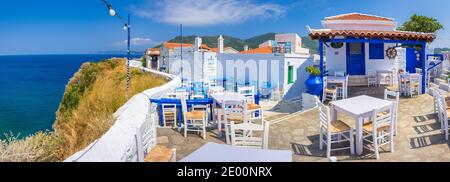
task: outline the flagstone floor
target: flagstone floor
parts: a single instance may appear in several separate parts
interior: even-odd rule
[[[332,152],[332,155],[337,157],[338,161],[353,161],[357,162],[372,161],[380,161],[399,162],[406,161],[410,162],[417,161],[437,162],[444,161],[450,161],[450,143],[445,141],[444,135],[439,132],[440,126],[436,119],[436,115],[433,112],[433,98],[426,94],[413,98],[401,98],[399,107],[398,124],[398,133],[394,140],[395,143],[394,152],[391,153],[388,146],[380,152],[380,160],[375,160],[372,152],[366,149],[362,156],[354,155],[350,155],[349,151],[342,151]],[[284,121],[270,125],[269,144],[269,149],[293,150],[293,160],[297,162],[326,162],[325,151],[319,150],[319,143],[318,112],[316,109],[299,114],[294,117]],[[204,144],[208,142],[224,143],[223,139],[217,138],[215,130],[209,131],[206,140],[192,133],[185,139],[177,129],[168,129],[158,128],[158,142],[164,145],[177,148],[177,160],[180,160],[200,147]],[[350,97],[364,94],[376,97],[382,98],[384,88],[353,87],[349,89]],[[351,126],[355,126],[352,119],[340,113],[337,118],[346,122]]]

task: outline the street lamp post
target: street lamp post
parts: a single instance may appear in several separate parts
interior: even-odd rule
[[[129,64],[131,57],[131,31],[130,18],[130,14],[128,14],[128,21],[126,21],[120,16],[117,13],[112,7],[106,0],[102,0],[103,3],[105,4],[109,11],[109,14],[118,18],[124,25],[124,30],[127,30],[127,35],[128,33],[127,40],[127,51],[126,70],[126,88],[125,93],[126,99],[128,99],[128,95],[130,82],[130,69]]]

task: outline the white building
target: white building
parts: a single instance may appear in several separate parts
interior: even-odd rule
[[[160,60],[164,60],[162,65],[167,65],[167,71],[172,74],[181,75],[184,79],[195,82],[200,81],[211,82],[226,79],[228,83],[247,84],[254,85],[257,89],[269,86],[275,89],[279,89],[286,99],[300,96],[304,89],[304,82],[308,76],[305,70],[306,66],[314,64],[314,60],[307,49],[301,48],[301,38],[296,34],[280,34],[275,36],[275,39],[262,44],[259,48],[253,49],[244,48],[244,52],[236,53],[237,51],[231,48],[224,47],[224,39],[220,35],[218,39],[218,48],[210,48],[203,44],[201,38],[197,37],[194,44],[183,44],[182,52],[180,43],[165,43],[161,49],[161,56]],[[181,60],[181,51],[183,57]]]
[[[426,48],[426,43],[434,40],[435,35],[430,33],[412,32],[402,31],[396,30],[397,24],[393,19],[384,17],[359,13],[349,13],[325,18],[322,22],[322,29],[309,29],[310,38],[317,39],[323,43],[318,45],[324,48],[324,51],[318,51],[321,53],[325,52],[326,61],[322,61],[323,65],[321,68],[331,74],[338,71],[345,72],[350,75],[349,80],[349,85],[367,85],[366,73],[370,70],[391,70],[399,67],[398,59],[393,53],[400,52],[405,52],[405,58],[406,67],[400,67],[400,69],[405,69],[410,72],[415,72],[415,68],[421,68],[425,67],[418,58],[422,59],[425,55],[425,52],[418,52],[411,48],[415,45],[421,45]],[[399,49],[400,46],[409,47],[406,51]]]

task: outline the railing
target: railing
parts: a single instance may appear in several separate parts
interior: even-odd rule
[[[116,119],[114,124],[105,134],[85,148],[66,159],[65,162],[135,162],[139,161],[138,156],[138,149],[137,130],[146,126],[150,126],[147,132],[153,132],[152,137],[145,146],[156,146],[156,128],[159,120],[156,105],[150,103],[150,99],[160,98],[181,84],[181,79],[178,77],[149,69],[140,67],[145,71],[164,76],[172,80],[171,81],[162,86],[147,90],[134,96],[115,113],[113,114]]]

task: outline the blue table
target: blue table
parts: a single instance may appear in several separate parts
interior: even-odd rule
[[[182,111],[181,100],[179,99],[167,98],[164,98],[160,99],[150,99],[150,102],[153,103],[157,104],[157,105],[159,109],[159,122],[162,127],[163,125],[163,121],[162,110],[161,108],[163,104],[171,104],[176,105],[177,108],[179,112],[178,113],[178,126],[181,127],[182,117]],[[212,117],[212,108],[213,100],[209,98],[205,98],[207,99],[194,99],[186,100],[186,103],[188,108],[193,105],[208,105],[210,106],[211,114],[211,119]]]

